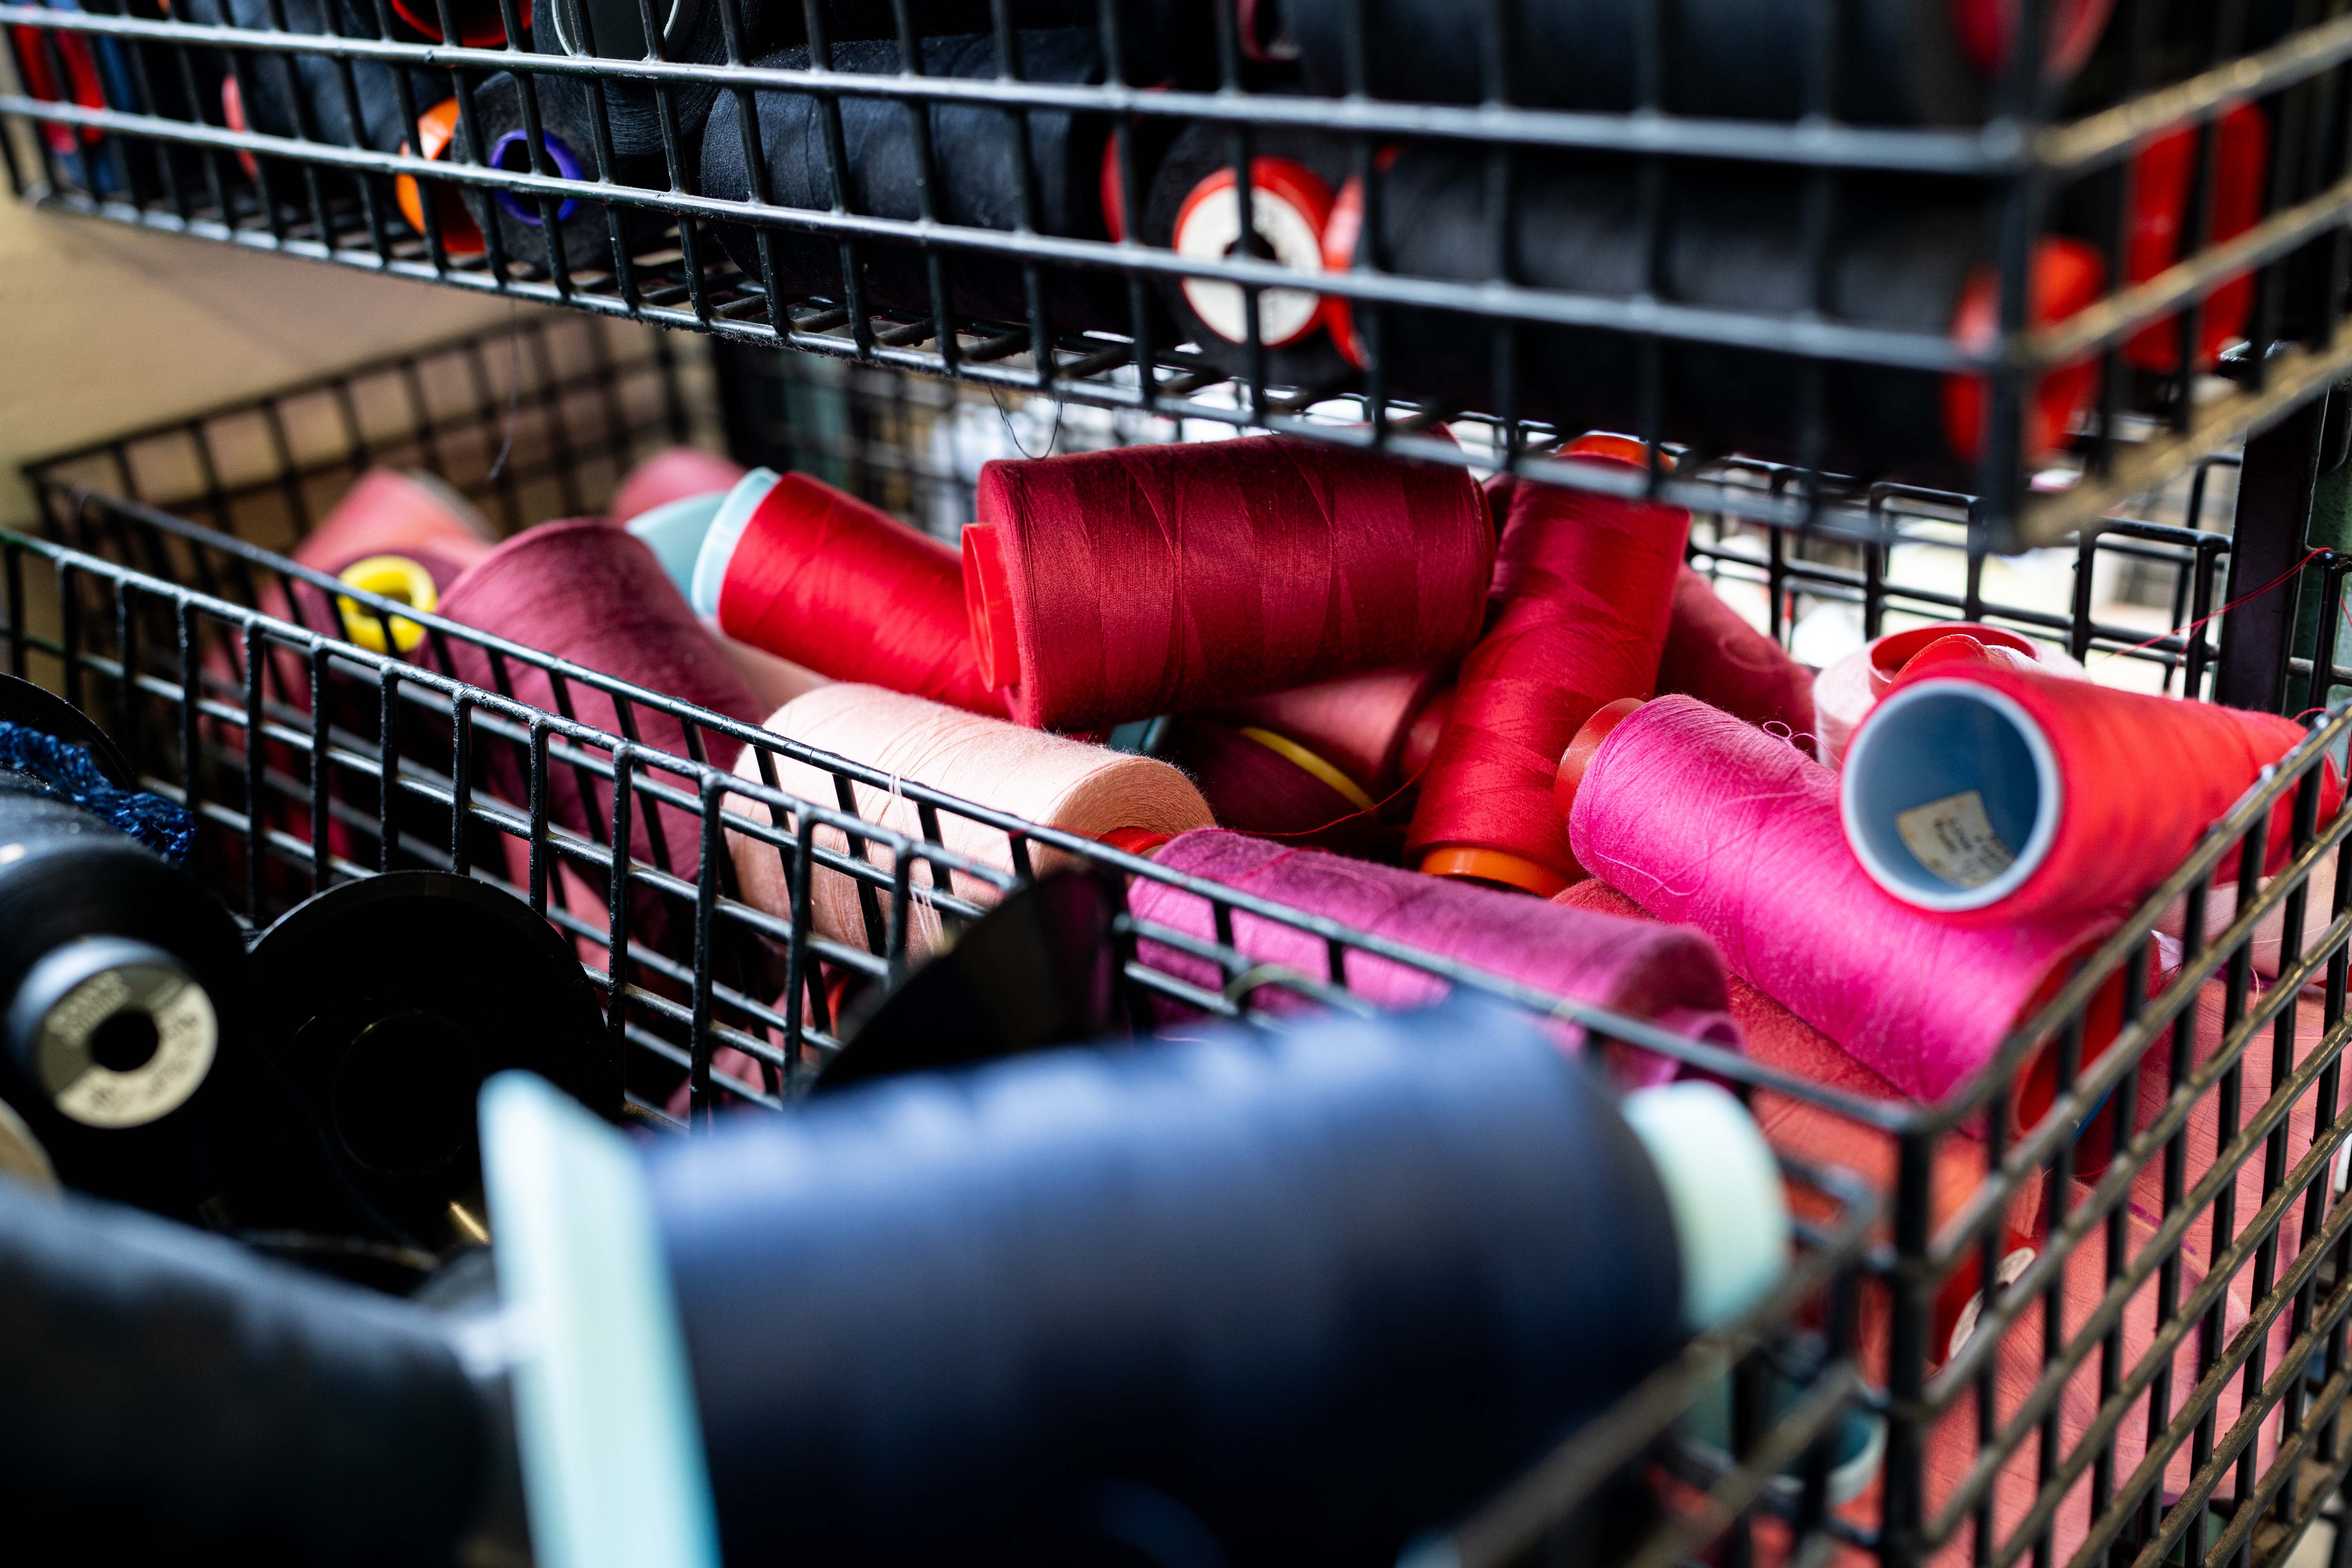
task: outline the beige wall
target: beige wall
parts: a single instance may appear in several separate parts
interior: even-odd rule
[[[511,306],[505,300],[79,217],[39,212],[8,197],[0,182],[0,522],[24,521],[33,506],[17,470],[24,459],[278,387],[287,383],[506,320]]]

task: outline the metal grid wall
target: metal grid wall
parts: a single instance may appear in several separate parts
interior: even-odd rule
[[[1960,124],[1842,123],[1832,112],[1869,85],[1845,45],[1909,0],[1791,0],[1780,29],[1798,39],[1786,121],[1707,119],[1683,100],[1677,0],[1627,0],[1629,104],[1594,112],[1531,107],[1513,75],[1525,5],[1489,0],[1457,23],[1480,41],[1485,73],[1465,102],[1426,103],[1390,80],[1413,37],[1374,0],[1352,0],[1316,95],[1304,92],[1258,24],[1274,7],[1217,0],[1165,7],[1203,48],[1169,89],[1141,69],[1133,7],[1107,5],[1085,82],[835,68],[830,5],[811,0],[799,18],[806,68],[744,65],[764,37],[746,0],[717,0],[716,63],[686,62],[648,8],[645,59],[423,43],[417,38],[525,38],[529,5],[363,0],[298,32],[280,0],[252,27],[202,26],[150,8],[5,3],[18,89],[0,96],[9,175],[22,195],[54,207],[205,237],[1097,405],[1247,423],[1460,462],[1430,424],[1478,412],[1502,460],[1528,474],[1593,488],[1644,484],[1678,503],[1792,522],[1859,500],[1824,456],[1839,450],[1842,377],[1893,373],[1981,378],[1985,419],[1965,479],[1992,539],[2049,542],[2309,398],[2352,364],[2352,333],[2344,329],[2347,62],[2352,26],[2334,0],[2222,6],[2125,0],[2072,96],[2045,82],[2045,39],[2058,0],[1981,8],[2013,15],[2015,47]],[[1060,116],[1118,127],[1108,166],[1126,211],[1142,211],[1151,146],[1190,126],[1225,133],[1235,203],[1255,211],[1255,145],[1319,135],[1346,149],[1370,238],[1342,270],[1254,253],[1192,255],[1037,216],[1051,183],[1026,131]],[[1698,350],[1764,356],[1768,403],[1793,413],[1771,440],[1805,477],[1779,489],[1718,488],[1704,477],[1594,475],[1555,461],[1538,370],[1565,331],[1625,360],[1623,392],[1598,423],[1669,443],[1689,438],[1685,360]],[[2036,322],[2036,243],[2076,197],[2115,184],[2158,136],[2194,128],[2188,214],[2210,214],[2222,164],[2217,124],[2246,100],[2259,106],[2272,153],[2249,228],[2179,258],[2150,275],[2130,258],[2125,204],[2088,238],[2104,258],[2105,296],[2061,322]],[[1976,214],[1992,272],[1986,337],[1886,324],[1846,301],[1847,217],[1869,214],[1878,187],[1948,184]],[[1788,297],[1708,294],[1670,267],[1675,193],[1715,169],[1784,192]],[[1519,237],[1554,163],[1606,164],[1636,195],[1624,253],[1639,262],[1622,293],[1538,282],[1542,243]],[[755,201],[707,193],[695,105],[717,94],[746,126],[761,89],[814,100],[826,179],[803,205],[765,199],[768,153],[748,133],[740,153]],[[1475,260],[1398,267],[1386,254],[1391,147],[1463,156],[1484,237]],[[467,112],[496,72],[516,73],[523,151],[505,167],[458,148],[431,161],[398,150],[442,88]],[[1303,276],[1361,322],[1361,372],[1292,374],[1264,324]],[[1003,121],[1011,184],[1001,227],[957,220],[935,122]],[[919,211],[858,211],[842,125],[904,104]],[[486,218],[478,256],[454,248],[440,200],[403,217],[396,178],[548,226],[574,201],[592,226],[587,251],[511,243]],[[2134,369],[2128,345],[2153,329],[2193,365],[2201,313],[2251,268],[2259,271],[2242,346],[2213,378]],[[2042,374],[2089,356],[2099,381],[2058,488],[2042,491],[2032,405]],[[322,85],[286,135],[231,130],[215,103],[225,78],[248,105],[306,63]],[[1238,341],[1220,348],[1173,328],[1162,297],[1183,279],[1240,289]],[[1431,389],[1428,355],[1382,348],[1422,340],[1434,311],[1454,341],[1492,342],[1467,384]],[[653,168],[622,168],[607,89],[648,104],[660,130]],[[590,126],[569,165],[548,152],[540,98],[580,89]],[[373,68],[399,100],[387,146],[320,126],[362,123],[356,83]],[[1016,320],[976,318],[957,298],[984,264],[1018,275]],[[1018,0],[974,1],[962,22],[1017,68]],[[1047,303],[1068,278],[1126,279],[1124,303],[1097,320]],[[921,271],[920,299],[878,300],[877,263]],[[920,10],[894,0],[884,27],[913,58]],[[824,277],[778,269],[793,244],[830,257]]]

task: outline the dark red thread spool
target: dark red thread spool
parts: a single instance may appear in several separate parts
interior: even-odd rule
[[[1231,726],[1255,726],[1289,738],[1332,763],[1374,796],[1385,795],[1423,772],[1442,731],[1453,672],[1443,665],[1383,670],[1321,682],[1223,707],[1205,715]]]
[[[1006,704],[983,681],[967,621],[963,574],[953,549],[860,500],[803,473],[777,477],[732,542],[715,525],[696,569],[695,606],[714,616],[725,635],[835,679],[878,686],[991,716],[1003,716]]]
[[[1944,664],[1900,679],[1854,731],[1841,778],[1840,808],[1848,842],[1870,879],[1895,898],[1958,922],[1981,925],[2129,905],[2159,883],[2267,768],[2306,737],[2294,721],[2204,702],[2122,691],[2022,668]],[[2267,824],[2265,870],[2276,870],[2291,850],[2292,792]],[[2332,763],[2323,763],[2321,817],[2332,816],[2343,801],[2343,783]],[[2215,881],[2233,880],[2236,865],[2225,858]]]
[[[1756,628],[1717,594],[1704,574],[1685,565],[1677,577],[1667,637],[1660,658],[1656,684],[1659,694],[1685,693],[1759,727],[1780,727],[1810,750],[1815,724],[1812,673]]]
[[[1376,801],[1334,763],[1286,735],[1258,726],[1231,727],[1194,717],[1174,719],[1155,753],[1187,773],[1206,799],[1220,826],[1294,843],[1361,855],[1372,853],[1383,834]]]
[[[1072,731],[1226,703],[1354,672],[1451,658],[1477,637],[1494,557],[1491,531],[1478,487],[1464,470],[1413,464],[1275,437],[1128,448],[985,466],[978,488],[978,521],[963,532],[965,598],[983,681],[1006,690],[1012,716],[1031,726]]]
[[[1552,795],[1560,756],[1585,721],[1611,700],[1651,695],[1666,637],[1689,522],[1687,511],[1553,487],[1517,486],[1501,539],[1494,580],[1500,610],[1462,667],[1448,721],[1424,778],[1406,847],[1424,872],[1477,878],[1549,897],[1582,877]],[[1634,444],[1602,436],[1572,443],[1569,453],[1593,461],[1644,463]]]

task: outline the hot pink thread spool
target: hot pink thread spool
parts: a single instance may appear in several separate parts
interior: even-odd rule
[[[1706,939],[1690,931],[1599,915],[1449,879],[1439,879],[1223,830],[1185,834],[1148,851],[1156,864],[1307,913],[1319,914],[1550,994],[1653,1022],[1690,1038],[1737,1049],[1741,1037],[1729,1016],[1723,966]],[[1233,942],[1248,958],[1323,981],[1328,978],[1328,946],[1313,934],[1238,910],[1233,917]],[[1427,1005],[1451,990],[1446,981],[1378,956],[1355,952],[1345,961],[1349,990],[1383,1008]],[[1205,941],[1215,941],[1213,908],[1202,896],[1140,877],[1130,879],[1129,904],[1137,918]],[[1222,988],[1225,976],[1213,964],[1160,942],[1144,941],[1138,949],[1144,962],[1210,991]],[[1648,1052],[1611,1047],[1611,1059],[1622,1081],[1660,1083],[1675,1076],[1677,1064]],[[1314,1005],[1296,994],[1267,986],[1255,993],[1254,1004],[1274,1013]]]
[[[767,728],[828,752],[993,809],[1094,839],[1126,829],[1167,836],[1212,824],[1210,806],[1183,774],[1166,763],[1025,728],[879,688],[843,683],[823,687],[770,716]],[[791,914],[791,889],[776,847],[735,834],[730,841],[744,899],[771,913]],[[866,935],[856,883],[848,876],[819,866],[813,875],[812,910],[816,928],[827,937],[863,945]],[[944,810],[939,820],[943,846],[971,860],[1009,871],[1013,863],[1005,832]],[[853,791],[860,817],[916,838],[925,837],[916,803],[889,790],[860,784]],[[780,755],[774,759],[780,789],[828,808],[837,805],[835,775]],[[919,960],[937,948],[942,929],[936,910],[919,900],[909,911],[908,952]],[[959,873],[951,880],[956,894],[977,903],[995,899],[995,887]],[[1028,847],[1033,868],[1041,874],[1067,861],[1060,852],[1034,841]],[[762,823],[770,818],[764,805],[731,796],[728,810]],[[828,826],[815,834],[819,845],[845,854],[845,839]],[[760,780],[757,753],[746,752],[735,768],[746,779]],[[930,870],[919,863],[910,872],[916,887],[930,887]],[[891,903],[886,888],[880,894],[886,919]]]
[[[1213,442],[1135,447],[984,467],[977,491],[978,521],[962,533],[965,592],[971,638],[986,685],[1003,689],[1012,716],[1023,723],[1067,732],[1215,707],[1351,673],[1442,661],[1461,654],[1479,635],[1493,559],[1492,530],[1477,484],[1462,469],[1412,464],[1276,436]]]
[[[746,469],[730,459],[695,447],[673,447],[661,449],[640,462],[625,476],[614,493],[607,515],[614,523],[625,524],[644,513],[681,499],[728,490],[745,476]]]
[[[740,675],[705,631],[640,541],[598,519],[549,522],[509,540],[466,574],[441,600],[446,617],[662,694],[756,725],[761,716]],[[639,792],[631,853],[639,860],[650,859],[647,822],[657,819],[673,871],[690,880],[699,868],[700,825],[696,814],[664,805],[656,809]],[[613,800],[600,779],[593,809],[572,767],[552,761],[547,773],[551,820],[577,833],[609,821]],[[646,748],[688,756],[684,726],[668,713],[641,703],[631,705],[635,732]],[[613,699],[585,682],[566,682],[569,710],[582,723],[616,735],[624,731]],[[549,711],[560,710],[548,676],[530,664],[504,660],[514,698]],[[454,638],[449,647],[457,678],[495,690],[494,670],[485,651]],[[524,800],[521,764],[515,747],[492,743],[492,782],[514,802]],[[731,766],[740,742],[707,732],[704,754],[715,766]]]
[[[1286,736],[1332,763],[1374,796],[1383,795],[1421,773],[1442,731],[1452,670],[1443,665],[1382,670],[1317,683],[1214,709],[1205,716],[1234,727],[1252,726]]]
[[[1853,731],[1915,658],[1928,648],[1952,637],[1967,637],[1989,649],[2043,667],[2053,674],[2086,679],[2083,667],[2060,648],[2008,629],[1978,623],[1941,622],[1906,629],[1878,637],[1829,666],[1813,684],[1817,756],[1832,767],[1841,766]]]
[[[1951,922],[1989,925],[2129,906],[2168,875],[2263,772],[2306,737],[2294,721],[2198,701],[2126,692],[2022,669],[1959,664],[1902,678],[1853,734],[1839,784],[1844,835],[1865,874],[1891,897]],[[2271,816],[2265,868],[2275,870],[2291,850],[2292,795]],[[2321,816],[2331,816],[2342,802],[2343,787],[2332,763],[2323,763]],[[2225,861],[2215,880],[2231,880],[2236,868]]]
[[[1685,564],[1676,579],[1670,626],[1657,668],[1656,689],[1661,694],[1685,693],[1759,727],[1776,727],[1810,749],[1815,731],[1814,677],[1771,639],[1754,627],[1720,596],[1703,574]]]
[[[964,584],[955,550],[862,501],[806,475],[760,470],[746,478],[716,510],[694,566],[690,598],[727,635],[831,679],[875,685],[996,717],[1005,705],[982,681],[966,621]]]
[[[1729,967],[1814,1026],[1905,1093],[1934,1101],[1986,1065],[2010,1032],[2035,1014],[2117,924],[2105,912],[1966,930],[1900,904],[1872,884],[1847,852],[1837,813],[1837,776],[1781,741],[1685,696],[1606,709],[1590,723],[1562,765],[1561,796],[1576,856],[1591,872],[1663,920],[1694,925],[1717,942]],[[2011,1110],[2020,1129],[2038,1122],[2056,1094],[2054,1050],[2046,1050],[2015,1081]],[[2120,1026],[2121,975],[2103,992],[2086,1022],[2081,1059],[2093,1060]]]

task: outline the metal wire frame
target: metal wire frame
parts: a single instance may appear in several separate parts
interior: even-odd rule
[[[72,210],[454,284],[1110,406],[1235,421],[1459,463],[1466,455],[1422,429],[1444,410],[1412,404],[1410,366],[1382,365],[1376,352],[1384,311],[1428,308],[1490,324],[1509,342],[1541,325],[1585,326],[1630,336],[1643,357],[1645,392],[1622,426],[1663,443],[1657,386],[1666,344],[1702,342],[1762,349],[1802,362],[1803,449],[1822,451],[1822,378],[1832,363],[1985,373],[1993,413],[1978,484],[1982,527],[2000,545],[2053,541],[2314,395],[2352,363],[2342,312],[2352,180],[2326,134],[2347,101],[2341,69],[2352,55],[2352,18],[2336,18],[2071,125],[2054,125],[2037,57],[2048,0],[2025,0],[1999,117],[1979,131],[1882,131],[1830,123],[1837,61],[1809,73],[1815,116],[1788,126],[1664,115],[1664,68],[1655,51],[1667,0],[1654,0],[1635,114],[1572,114],[1511,107],[1496,48],[1487,104],[1474,109],[1382,102],[1361,94],[1363,16],[1354,16],[1356,94],[1338,100],[1287,99],[1242,89],[1230,5],[1216,6],[1225,89],[1163,92],[1121,87],[1116,20],[1105,26],[1109,86],[758,69],[740,63],[745,33],[735,0],[720,0],[729,64],[610,60],[178,24],[0,4],[0,25],[29,29],[51,49],[61,36],[185,46],[446,68],[461,101],[488,70],[635,82],[656,88],[666,126],[668,190],[614,184],[601,94],[591,93],[598,179],[574,180],[239,132],[142,112],[147,102],[98,108],[0,95],[0,118],[96,132],[100,151],[124,140],[204,152],[200,193],[159,158],[167,199],[113,202],[64,168],[38,135],[7,155],[18,192]],[[825,106],[829,174],[845,191],[836,108],[843,98],[1103,112],[1129,125],[1202,120],[1232,127],[1239,199],[1248,201],[1252,132],[1306,125],[1353,139],[1375,216],[1382,181],[1375,143],[1407,136],[1488,148],[1510,232],[1519,148],[1596,149],[1641,158],[1654,188],[1672,159],[1727,159],[1807,171],[1815,300],[1828,300],[1828,223],[1843,173],[1929,173],[1979,181],[1999,225],[2001,333],[1980,352],[1941,336],[1864,329],[1813,310],[1778,315],[1698,308],[1652,293],[1630,300],[1532,288],[1503,275],[1471,283],[1393,275],[1370,257],[1352,272],[1317,274],[1317,289],[1361,309],[1375,350],[1361,389],[1270,387],[1256,305],[1265,288],[1296,288],[1300,275],[1260,258],[1185,258],[1144,246],[710,199],[678,162],[674,90],[698,81],[736,93],[791,87]],[[2215,116],[2246,96],[2275,105],[2282,149],[2259,225],[2053,328],[2028,331],[2027,272],[2048,200],[2179,122],[2199,126],[2199,212],[2211,201]],[[539,201],[597,200],[613,217],[610,274],[577,277],[558,254],[544,278],[522,277],[493,232],[480,264],[452,262],[427,202],[424,235],[411,239],[389,219],[383,180],[394,173]],[[834,236],[850,260],[875,245],[917,246],[934,258],[929,315],[867,310],[852,264],[841,300],[803,303],[721,264],[704,225],[718,220]],[[2247,268],[2260,268],[2261,300],[2235,393],[2170,396],[2157,431],[2131,439],[2118,418],[2129,395],[2116,347],[2139,329],[2171,316],[2188,346],[2207,295]],[[1493,398],[1503,462],[1528,476],[1782,522],[1813,521],[1849,504],[1848,485],[1821,475],[1780,495],[1576,468],[1547,455],[1559,432],[1516,418],[1519,390],[1507,372]],[[2084,444],[2083,480],[2058,495],[2028,495],[2021,426],[2036,372],[2087,353],[2100,357],[2105,392]],[[1250,373],[1236,379],[1154,338],[1143,284],[1174,276],[1222,279],[1244,286]],[[1131,329],[1124,338],[1057,332],[1036,300],[1042,267],[1104,269],[1130,279]],[[970,322],[952,310],[938,263],[954,256],[992,257],[1022,266],[1033,307],[1025,323]],[[294,217],[246,195],[220,154],[236,149],[305,169],[309,211]],[[2290,258],[2319,244],[2328,250],[2307,342],[2279,348]],[[629,255],[617,214],[633,207],[679,220],[676,236]],[[329,200],[320,174],[356,174],[360,201]],[[534,94],[524,94],[534,165],[544,167]],[[1489,0],[1478,19],[1506,38],[1507,0]],[[1037,178],[1024,142],[1019,174],[1032,212]],[[1655,256],[1660,203],[1647,200],[1643,218]],[[406,76],[395,75],[404,121],[415,120]],[[2147,82],[2145,28],[2130,69]],[[812,37],[827,59],[820,13],[811,7]],[[1140,190],[1129,138],[1127,188]]]
[[[947,889],[948,872],[1000,890],[1028,876],[1032,851],[1054,850],[1192,889],[1216,901],[1218,940],[1209,943],[1129,917],[1118,931],[1129,981],[1210,1013],[1264,1018],[1252,1003],[1273,989],[1360,1008],[1345,989],[1348,952],[1379,953],[1582,1028],[1593,1051],[1612,1039],[1664,1048],[1754,1082],[1799,1087],[1729,1054],[1519,986],[927,790],[910,781],[887,781],[919,805],[926,837],[914,839],[856,816],[848,785],[885,784],[883,775],[363,593],[350,594],[389,631],[395,616],[517,664],[534,665],[566,688],[588,685],[614,697],[621,716],[655,708],[685,721],[691,757],[676,757],[615,734],[61,544],[0,531],[8,669],[49,680],[107,723],[149,788],[186,803],[200,819],[194,865],[250,922],[331,883],[406,866],[429,865],[508,886],[572,937],[602,944],[583,968],[602,993],[615,1047],[685,1070],[696,1123],[729,1097],[779,1110],[838,1044],[815,973],[824,964],[892,980],[906,973],[909,905],[926,903],[954,921],[982,907]],[[1656,1562],[1769,1519],[1782,1537],[1819,1551],[1834,1428],[1862,1395],[1850,1349],[1860,1258],[1880,1215],[1877,1195],[1844,1173],[1790,1164],[1789,1177],[1827,1212],[1798,1222],[1799,1259],[1779,1289],[1733,1325],[1699,1340],[1597,1429],[1614,1456],[1601,1469],[1589,1446],[1543,1466],[1507,1502],[1517,1528],[1562,1536],[1594,1527],[1583,1510],[1612,1479],[1662,1452],[1705,1477],[1701,1501],[1658,1522]],[[773,844],[786,859],[793,897],[788,918],[736,900],[720,822],[730,804],[765,805],[785,827],[772,832],[730,815],[724,830]],[[289,586],[345,584],[133,503],[86,498],[77,512],[101,529],[109,519],[212,550]],[[827,769],[843,788],[839,807],[801,800],[701,760],[721,735]],[[821,935],[811,915],[811,876],[820,868],[889,892],[893,913],[878,921],[867,899],[867,948]],[[1254,963],[1231,945],[1234,916],[1286,922],[1325,938],[1332,964],[1319,978]],[[609,791],[609,832],[574,834],[550,820],[551,781],[561,768],[592,776]],[[656,833],[640,848],[634,823],[656,824],[648,801],[692,810],[703,826],[699,868],[690,880],[674,870]],[[1728,1450],[1673,1445],[1670,1426],[1725,1377],[1733,1383]],[[779,1004],[729,982],[732,946],[746,937],[782,951],[787,984]],[[1013,873],[958,856],[940,844],[941,815],[963,816],[1007,833]],[[645,946],[639,889],[693,914],[690,963]],[[552,894],[560,865],[614,876],[604,926]],[[1148,942],[1211,960],[1233,979],[1218,993],[1152,969],[1138,947]],[[477,784],[473,761],[501,743],[519,750],[529,770],[520,802]],[[372,695],[381,727],[364,733],[332,721],[343,685]],[[509,884],[484,836],[527,846],[527,871]],[[722,1045],[756,1058],[761,1082],[712,1069]],[[625,1109],[641,1123],[683,1131],[664,1107],[633,1092]],[[307,703],[275,690],[283,652],[308,676]],[[308,833],[290,830],[271,798],[308,810]],[[296,757],[287,777],[268,777],[273,746]],[[1774,1380],[1797,1395],[1785,1412],[1769,1406]],[[415,805],[447,832],[421,837]],[[230,671],[207,656],[224,647],[243,655]],[[54,635],[27,611],[53,607]]]

